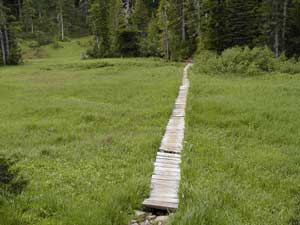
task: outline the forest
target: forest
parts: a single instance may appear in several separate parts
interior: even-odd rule
[[[186,59],[192,56],[196,50],[211,50],[219,53],[228,48],[236,46],[247,46],[251,48],[259,46],[268,46],[274,53],[277,58],[284,53],[287,57],[300,56],[300,0],[294,0],[164,0],[56,0],[52,1],[42,0],[0,0],[0,27],[1,65],[17,64],[22,60],[18,44],[19,40],[31,40],[33,45],[43,45],[63,41],[67,41],[71,38],[89,35],[93,35],[94,39],[87,51],[87,57],[97,58],[126,56],[133,57],[140,56],[144,57],[156,56],[178,61]]]

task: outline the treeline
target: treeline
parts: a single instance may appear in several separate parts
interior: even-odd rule
[[[181,60],[189,57],[198,49],[208,49],[220,53],[224,50],[233,46],[268,46],[278,56],[283,53],[289,56],[300,56],[300,0],[168,0],[33,0],[0,0],[1,26],[1,33],[0,33],[2,64],[16,63],[19,60],[13,60],[18,54],[12,56],[16,37],[34,40],[41,44],[47,44],[57,40],[64,41],[69,37],[93,34],[95,38],[87,53],[92,57],[143,56],[157,56],[172,60]],[[6,47],[9,42],[9,48]]]
[[[178,0],[162,0],[158,1],[148,0],[93,0],[91,4],[90,16],[93,33],[96,37],[94,46],[90,54],[97,57],[125,55],[144,56],[161,56],[173,60],[180,60],[191,56],[197,48],[213,50],[220,53],[225,49],[235,46],[268,46],[278,57],[281,53],[285,53],[289,56],[300,56],[300,0]]]

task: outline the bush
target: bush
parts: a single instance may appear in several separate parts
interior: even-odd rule
[[[38,31],[36,32],[35,32],[34,36],[34,40],[38,42],[40,46],[41,45],[47,45],[52,43],[53,41],[53,37],[51,36],[54,36],[47,33],[39,31]]]
[[[23,177],[19,175],[19,171],[18,170],[13,168],[17,162],[17,160],[15,159],[7,158],[0,154],[0,196],[6,195],[7,193],[14,194],[20,194],[27,184],[27,182]]]
[[[277,64],[276,65],[276,71],[283,73],[292,74],[300,74],[300,61],[295,58],[287,59],[284,55],[280,57]]]
[[[203,73],[226,74],[233,74],[246,75],[250,76],[264,74],[262,73],[278,72],[289,73],[291,74],[300,73],[300,63],[295,59],[287,59],[284,55],[277,59],[274,56],[273,52],[269,48],[265,47],[256,47],[252,49],[248,47],[243,48],[239,47],[235,47],[224,50],[221,56],[213,52],[204,50],[199,52],[195,58],[196,65],[196,69]]]
[[[29,48],[36,48],[40,47],[40,45],[37,41],[33,40],[34,41],[30,41],[28,45]]]
[[[118,36],[119,49],[119,53],[124,57],[134,57],[139,56],[139,37],[140,35],[138,31],[134,31],[124,30],[122,32],[121,30]]]

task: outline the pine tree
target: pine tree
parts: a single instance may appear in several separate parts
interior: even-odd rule
[[[132,18],[134,28],[136,29],[143,34],[144,34],[147,28],[147,26],[149,22],[149,10],[148,10],[144,1],[145,0],[136,0],[134,6],[134,8]]]
[[[170,22],[169,20],[169,16],[170,4],[168,0],[161,0],[158,11],[159,25],[161,30],[162,30],[161,34],[162,54],[168,61],[170,58],[170,35],[171,37],[169,26]]]
[[[108,11],[107,9],[108,5],[108,1],[106,0],[96,0],[91,4],[90,11],[90,20],[92,33],[95,35],[95,40],[93,48],[89,53],[91,56],[96,57],[105,57],[109,56],[110,44],[109,38],[108,17]]]
[[[109,39],[111,44],[110,49],[111,55],[119,56],[118,55],[119,48],[118,37],[121,30],[125,29],[125,21],[123,7],[123,0],[110,0],[109,9],[109,17],[108,21],[109,27]]]
[[[226,43],[225,47],[228,48],[236,45],[243,46],[247,45],[253,47],[253,43],[258,33],[256,33],[258,24],[257,17],[257,11],[258,7],[257,0],[250,0],[246,1],[242,0],[230,0],[227,6],[227,26]]]
[[[25,32],[29,32],[29,29],[31,33],[34,33],[34,22],[35,10],[33,6],[33,0],[23,0],[22,9],[22,15],[21,20],[22,18],[23,25]]]
[[[147,36],[143,39],[141,41],[140,46],[141,54],[144,56],[154,56],[159,57],[161,52],[160,34],[159,30],[158,19],[154,16],[153,16],[150,21],[147,28]]]
[[[216,1],[214,0],[208,0],[203,3],[203,12],[204,16],[201,23],[201,37],[199,45],[203,48],[211,50],[215,50],[219,52],[223,51],[226,47],[226,38],[225,38],[227,31],[226,14],[226,0],[220,0]]]
[[[291,1],[288,1],[287,6],[286,25],[285,42],[285,46],[284,50],[285,50],[287,55],[290,56],[296,56],[300,57],[300,22],[299,24],[300,18],[300,0],[295,0]]]
[[[16,18],[15,15],[11,14],[13,5],[11,5],[9,1],[0,0],[0,50],[1,48],[0,54],[1,58],[0,59],[0,65],[4,65],[17,64],[21,61],[21,53],[18,45],[16,40],[14,28],[12,24]]]

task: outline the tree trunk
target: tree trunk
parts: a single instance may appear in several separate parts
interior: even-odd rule
[[[125,23],[127,28],[129,28],[129,20],[131,16],[131,15],[130,0],[125,0]]]
[[[164,9],[163,14],[163,22],[165,26],[164,27],[164,33],[163,31],[164,38],[163,38],[165,54],[166,54],[166,59],[168,60],[170,59],[169,42],[168,26],[167,22],[168,18],[167,14],[166,9]]]
[[[286,30],[287,14],[287,7],[288,1],[286,0],[284,1],[283,10],[283,20],[282,35],[282,51],[283,51],[287,50],[285,48],[286,34]]]
[[[5,38],[6,42],[5,40],[6,46],[5,46],[6,48],[6,62],[8,62],[10,57],[10,45],[9,40],[8,31],[6,23],[4,25],[4,34]]]
[[[186,24],[185,19],[185,12],[184,5],[184,1],[182,0],[182,22],[181,26],[182,40],[184,43],[186,40],[186,31],[185,26],[186,26],[185,22]]]
[[[201,11],[200,0],[198,0],[196,1],[197,13],[197,35],[200,36],[201,26],[201,22],[200,24],[201,18]]]
[[[275,55],[277,59],[279,56],[279,32],[278,25],[276,25],[275,32],[274,43]]]
[[[100,47],[100,39],[99,35],[96,35],[96,37],[95,35],[97,48],[99,51]]]
[[[33,18],[31,18],[31,32],[34,33],[34,27]]]
[[[273,13],[274,13],[275,22],[274,39],[274,46],[275,56],[278,57],[279,57],[279,20],[278,16],[279,8],[279,4],[277,0],[275,0],[274,5],[275,3],[275,8]]]
[[[60,11],[60,15],[61,29],[61,40],[64,41],[64,22],[63,11],[61,7]]]
[[[21,0],[18,0],[18,8],[19,20],[21,20],[22,16],[22,5]]]
[[[4,38],[1,26],[0,29],[0,41],[1,47],[2,61],[3,65],[6,65],[7,64],[6,59],[5,46],[4,42]]]

